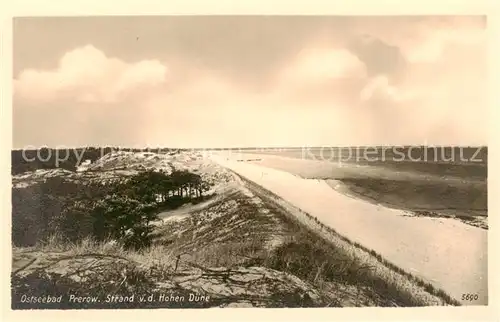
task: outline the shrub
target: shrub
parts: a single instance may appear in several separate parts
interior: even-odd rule
[[[129,178],[106,185],[95,183],[83,184],[69,181],[59,177],[51,178],[46,181],[24,188],[13,188],[12,198],[13,216],[12,236],[13,244],[17,246],[32,246],[56,233],[62,235],[64,239],[73,242],[89,237],[99,240],[110,238],[122,241],[126,247],[137,249],[150,246],[152,238],[151,222],[157,219],[157,212],[162,208],[176,208],[189,201],[203,198],[203,192],[207,190],[207,186],[200,176],[186,171],[175,171],[170,175],[161,172],[145,171]]]

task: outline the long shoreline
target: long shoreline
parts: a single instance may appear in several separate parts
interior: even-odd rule
[[[483,305],[487,303],[487,249],[486,244],[487,232],[443,219],[421,218],[410,218],[401,216],[400,212],[347,197],[333,190],[321,180],[307,180],[279,170],[268,168],[215,156],[215,161],[265,189],[314,217],[322,224],[333,229],[340,235],[366,248],[374,251],[388,261],[408,273],[432,285],[438,289],[442,289],[460,302],[462,293],[471,293],[480,294],[477,301],[461,301],[462,304]]]

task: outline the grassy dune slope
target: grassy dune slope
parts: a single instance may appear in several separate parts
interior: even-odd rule
[[[338,234],[335,230],[323,224],[316,218],[285,201],[270,191],[242,178],[262,199],[280,209],[283,215],[288,216],[291,221],[296,221],[298,225],[311,232],[318,239],[330,244],[335,254],[341,254],[361,267],[369,268],[361,274],[354,274],[350,277],[359,285],[369,284],[382,297],[393,297],[399,299],[403,305],[461,305],[443,291],[425,282],[391,263],[375,252]]]
[[[31,248],[13,248],[13,298],[17,299],[24,294],[69,294],[97,296],[102,302],[65,305],[51,304],[55,308],[96,307],[110,307],[105,301],[106,295],[156,294],[175,294],[189,298],[190,294],[209,296],[211,300],[207,302],[166,302],[157,301],[150,303],[115,303],[112,307],[174,307],[249,306],[272,307],[361,306],[407,306],[457,304],[432,294],[434,290],[420,286],[394,270],[381,265],[375,254],[360,255],[359,250],[341,239],[325,239],[291,217],[287,206],[267,192],[239,179],[205,205],[195,205],[184,210],[180,217],[176,211],[164,214],[162,222],[157,223],[155,244],[148,249],[138,252],[124,249],[116,242],[96,243],[87,239],[75,245],[63,244],[55,238]],[[29,304],[21,304],[16,308],[28,308]]]

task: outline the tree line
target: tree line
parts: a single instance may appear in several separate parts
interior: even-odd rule
[[[102,241],[110,239],[122,241],[127,247],[138,249],[149,246],[153,237],[153,227],[151,223],[158,219],[157,214],[164,209],[174,209],[185,203],[198,201],[204,198],[210,187],[199,174],[177,170],[169,174],[163,172],[145,171],[128,178],[124,178],[113,183],[104,185],[98,182],[82,183],[71,181],[57,176],[25,188],[12,188],[12,243],[17,246],[31,246],[53,235],[58,235],[71,243],[89,237]]]

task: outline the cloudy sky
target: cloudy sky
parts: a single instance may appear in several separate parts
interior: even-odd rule
[[[14,54],[13,143],[16,148],[27,146],[71,146],[94,145],[197,147],[399,144],[486,144],[488,126],[486,20],[481,17],[313,17],[262,16],[258,17],[177,16],[167,17],[16,18],[14,22]]]

